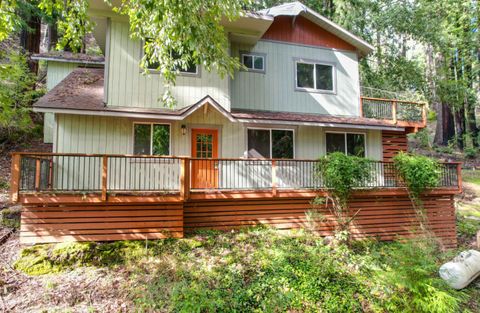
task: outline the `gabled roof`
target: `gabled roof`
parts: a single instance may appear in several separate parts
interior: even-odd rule
[[[329,32],[337,36],[358,49],[362,55],[366,55],[370,53],[374,50],[374,47],[362,39],[335,23],[299,2],[290,2],[292,3],[287,3],[263,10],[259,11],[259,13],[275,17],[280,16],[303,16]]]
[[[205,105],[211,106],[232,122],[236,122],[236,119],[215,100],[208,95],[192,105],[178,109],[158,108],[151,108],[147,109],[143,108],[112,106],[106,106],[104,103],[104,69],[88,68],[77,68],[50,91],[42,97],[33,105],[34,111],[41,112],[47,112],[90,115],[115,116],[177,120],[183,120]]]

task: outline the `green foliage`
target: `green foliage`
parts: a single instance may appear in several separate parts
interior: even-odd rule
[[[16,228],[17,230],[20,226],[20,209],[15,209],[12,208],[8,209],[4,209],[0,211],[0,225],[11,228]]]
[[[433,110],[428,110],[427,115],[427,120],[430,122],[435,122],[437,119],[437,113]]]
[[[17,141],[25,135],[30,133],[32,129],[32,122],[30,116],[31,105],[37,98],[43,94],[43,90],[35,90],[36,79],[34,75],[30,73],[27,65],[25,56],[19,52],[9,51],[7,55],[0,55],[5,60],[0,66],[0,96],[0,142]]]
[[[340,152],[334,152],[336,153],[331,153],[319,159],[318,165],[316,168],[316,173],[321,179],[324,185],[334,197],[339,199],[344,205],[347,202],[354,188],[359,186],[363,183],[370,180],[371,172],[371,161],[365,158],[350,156]]]
[[[87,14],[88,8],[88,1],[84,0],[40,0],[39,7],[50,17],[57,17],[57,28],[60,36],[60,40],[57,44],[57,48],[61,50],[67,48],[76,52],[79,51],[84,50],[83,40],[86,34],[92,31],[94,25],[92,23],[89,19]]]
[[[368,182],[371,177],[371,161],[360,157],[347,155],[339,152],[335,152],[320,158],[315,169],[315,173],[323,183],[327,191],[327,201],[332,201],[332,206],[328,206],[337,221],[335,236],[339,242],[349,243],[349,225],[354,219],[356,214],[351,215],[349,211],[348,204],[349,199],[355,187],[361,187],[363,183]]]
[[[377,254],[373,257],[383,262],[382,270],[374,273],[377,279],[384,282],[384,286],[380,286],[380,292],[384,292],[387,298],[384,304],[388,311],[393,312],[457,312],[460,308],[461,303],[465,298],[464,294],[450,289],[437,275],[439,264],[443,261],[438,257],[442,254],[429,238],[417,239],[403,243],[398,242],[383,246],[372,253]],[[394,286],[394,290],[403,290],[398,293],[385,288],[385,286]]]
[[[471,159],[475,158],[477,156],[478,150],[477,148],[472,147],[468,147],[464,149],[464,154],[466,158]]]
[[[464,216],[457,215],[457,230],[460,236],[470,238],[476,235],[479,230],[480,232],[480,221],[468,218],[462,217]]]
[[[409,154],[401,152],[394,157],[394,162],[396,170],[414,197],[418,199],[421,193],[431,188],[438,186],[440,182],[441,170],[439,163],[434,159],[425,156]]]
[[[419,146],[424,149],[429,149],[431,148],[429,135],[428,130],[429,129],[421,129],[421,130],[414,134],[414,138],[418,141]]]
[[[448,288],[438,276],[437,271],[444,257],[431,242],[425,240],[388,243],[381,243],[373,241],[355,242],[351,249],[344,247],[332,248],[323,244],[322,238],[301,231],[286,235],[270,228],[260,227],[231,232],[202,232],[187,238],[148,242],[147,250],[144,242],[96,243],[84,243],[38,246],[24,249],[17,264],[23,264],[23,269],[29,270],[31,262],[22,261],[28,259],[36,261],[44,272],[65,270],[75,266],[126,266],[131,280],[129,286],[136,311],[141,312],[359,312],[457,312],[465,298],[464,294]]]

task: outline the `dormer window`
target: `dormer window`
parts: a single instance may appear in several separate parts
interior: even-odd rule
[[[318,92],[335,93],[335,67],[331,64],[326,64],[313,61],[297,60],[295,61],[296,81],[296,89],[303,91]]]
[[[241,60],[242,64],[246,67],[248,71],[255,72],[259,72],[264,73],[265,71],[265,54],[253,53],[241,53]]]

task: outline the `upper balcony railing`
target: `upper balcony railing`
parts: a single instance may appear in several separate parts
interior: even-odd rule
[[[422,97],[420,94],[413,92],[394,92],[365,86],[361,86],[361,104],[360,109],[362,117],[385,120],[390,122],[395,125],[403,127],[412,127],[419,128],[426,126],[426,101],[421,101]]]
[[[324,188],[323,179],[316,174],[319,164],[317,160],[251,159],[204,159],[173,157],[119,155],[31,153],[14,153],[12,163],[12,173],[11,184],[13,201],[18,201],[19,194],[36,193],[57,194],[66,193],[87,194],[96,193],[100,195],[102,200],[107,200],[107,194],[138,193],[149,193],[178,194],[184,198],[188,198],[190,192],[255,191],[268,191],[274,195],[280,190],[318,190]],[[404,187],[395,170],[394,164],[390,162],[372,161],[370,165],[370,175],[356,187],[366,189],[376,189]],[[460,163],[443,163],[440,188],[460,189]]]
[[[406,127],[425,127],[426,123],[426,103],[402,100],[375,98],[361,96],[361,115],[362,117],[386,120],[391,121],[394,125]]]

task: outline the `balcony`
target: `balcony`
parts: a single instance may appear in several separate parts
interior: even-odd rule
[[[147,194],[174,195],[186,200],[200,194],[217,194],[237,192],[277,196],[281,194],[290,194],[297,192],[305,192],[314,194],[325,187],[321,178],[314,174],[319,162],[315,160],[246,159],[201,159],[177,157],[114,155],[59,154],[47,153],[15,153],[12,162],[12,201],[19,201],[19,197],[30,195],[76,195],[82,197],[94,197],[100,201],[106,201],[110,195],[143,195]],[[404,187],[396,172],[393,162],[371,161],[370,166],[371,177],[365,179],[357,188],[361,190],[392,190]],[[460,186],[460,163],[443,163],[440,189],[458,190]]]
[[[422,102],[409,101],[405,100],[389,99],[377,98],[362,96],[360,99],[361,104],[360,108],[361,116],[367,118],[379,119],[391,122],[394,125],[401,127],[412,127],[416,129],[426,127],[426,103]]]

